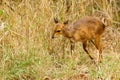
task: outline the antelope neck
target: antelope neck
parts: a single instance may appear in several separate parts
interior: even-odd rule
[[[65,27],[64,29],[63,27],[63,36],[68,37],[66,38],[71,38],[72,36],[72,31],[69,29]]]

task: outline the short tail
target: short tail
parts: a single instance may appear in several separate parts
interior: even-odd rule
[[[103,27],[107,27],[111,24],[110,23],[106,18],[102,18]]]
[[[103,22],[103,28],[105,29],[106,26]]]

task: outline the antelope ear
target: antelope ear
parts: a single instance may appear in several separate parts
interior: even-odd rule
[[[58,19],[56,18],[54,18],[54,22],[57,23],[58,23]]]
[[[64,25],[67,25],[69,21],[68,20],[64,22]]]

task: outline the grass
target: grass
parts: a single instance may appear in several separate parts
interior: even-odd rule
[[[120,17],[119,4],[120,4],[118,0],[89,0],[91,1],[85,0],[33,0],[35,1],[27,0],[2,0],[2,3],[0,3],[0,24],[5,21],[4,29],[0,29],[0,80],[87,80],[85,79],[92,80],[120,80],[119,73],[120,75],[120,53]],[[86,15],[92,15],[96,16],[100,18],[105,18],[107,19],[109,23],[109,27],[107,27],[102,39],[103,49],[103,62],[101,63],[97,66],[92,63],[88,56],[83,50],[81,44],[82,43],[76,43],[75,51],[71,59],[71,56],[70,58],[69,44],[69,40],[64,39],[62,36],[56,39],[52,40],[51,37],[53,32],[54,24],[53,20],[55,16],[56,17],[62,22],[68,19],[69,19],[69,23],[79,19],[83,16],[85,16]],[[90,43],[89,46],[91,52],[95,52],[95,49]]]

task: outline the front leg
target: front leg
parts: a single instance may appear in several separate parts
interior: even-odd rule
[[[70,44],[71,42],[71,56],[73,51],[74,51],[75,43],[71,41]]]

